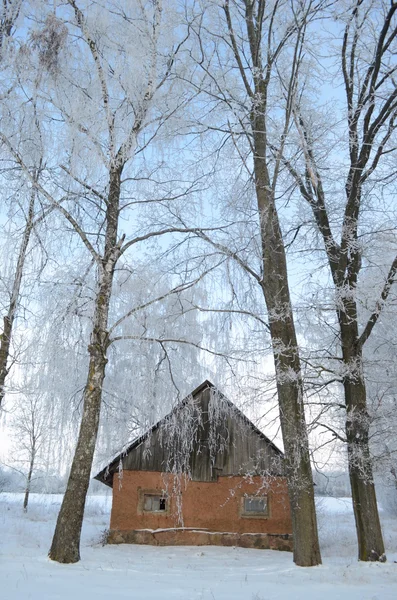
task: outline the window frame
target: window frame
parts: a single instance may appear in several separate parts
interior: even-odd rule
[[[168,515],[170,511],[170,502],[168,494],[164,490],[158,489],[139,489],[138,508],[138,514],[145,515]],[[151,510],[145,509],[145,500],[147,496],[156,497],[161,499],[165,499],[165,509]]]
[[[244,518],[266,519],[270,519],[270,499],[269,494],[258,494],[254,495],[244,494],[241,499],[240,516]],[[256,500],[260,500],[262,499],[266,501],[266,506],[264,511],[246,511],[245,501],[249,499]]]

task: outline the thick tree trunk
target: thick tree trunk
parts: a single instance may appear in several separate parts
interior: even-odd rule
[[[266,267],[263,279],[263,289],[268,311],[276,374],[280,417],[285,453],[285,464],[291,508],[294,540],[294,562],[300,566],[311,566],[322,564],[318,538],[313,485],[307,430],[305,421],[303,401],[303,391],[297,342],[289,296],[286,265],[284,251],[280,239],[278,244],[279,250],[271,256],[269,240],[267,240],[267,252]]]
[[[307,432],[304,413],[302,384],[300,372],[299,358],[295,336],[294,326],[292,318],[271,323],[271,330],[276,373],[281,425],[285,452],[285,464],[291,508],[294,539],[294,562],[300,566],[312,566],[321,564],[321,557],[318,538],[312,475]],[[269,286],[267,295],[273,297],[274,290]]]
[[[91,342],[88,348],[90,358],[88,374],[84,394],[83,412],[78,440],[64,497],[57,521],[49,556],[53,560],[63,563],[73,563],[80,560],[80,539],[87,491],[89,484],[98,431],[102,398],[102,389],[107,361],[108,335],[107,329],[109,309],[115,265],[119,256],[119,248],[117,244],[118,211],[119,207],[121,167],[112,170],[110,176],[104,256],[99,271],[99,282],[95,305],[95,311]]]
[[[7,314],[3,319],[3,332],[0,338],[0,409],[4,399],[5,391],[5,384],[9,369],[8,366],[13,326],[19,302],[20,292],[26,255],[33,226],[35,196],[36,192],[32,189],[27,219],[22,241],[19,253],[10,297],[10,301]]]
[[[99,424],[102,390],[102,386],[105,375],[106,360],[98,333],[94,333],[92,344],[90,348],[90,360],[89,371],[84,396],[84,408],[78,440],[66,490],[58,518],[49,555],[51,559],[63,563],[73,563],[80,560],[80,539],[87,491],[88,489]]]
[[[238,10],[240,16],[244,14],[248,45],[242,46],[240,34],[235,34],[243,24],[241,22],[236,29],[233,24],[233,13],[227,0],[223,4],[229,35],[229,40],[250,104],[249,116],[251,133],[249,140],[253,152],[254,174],[261,238],[262,279],[257,278],[261,285],[268,313],[277,383],[280,416],[285,452],[285,462],[292,516],[294,540],[294,562],[300,566],[313,566],[321,563],[321,558],[318,538],[310,457],[303,402],[303,388],[299,355],[288,282],[286,255],[275,202],[275,195],[282,152],[276,160],[272,156],[272,178],[269,173],[267,158],[270,148],[267,137],[269,87],[272,79],[277,55],[289,38],[289,34],[280,41],[276,51],[273,47],[273,27],[277,11],[285,9],[275,4],[268,13],[265,3],[245,0]],[[295,60],[303,38],[300,28],[295,42],[294,61],[285,109],[283,129],[280,133],[284,141],[288,131],[291,114],[291,101],[296,82],[298,64]],[[308,15],[302,13],[303,19],[302,28]],[[269,30],[264,32],[265,22]],[[251,56],[249,61],[246,52]]]
[[[363,374],[361,349],[357,345],[358,334],[357,325],[357,320],[353,321],[349,320],[345,312],[341,317],[341,331],[343,354],[346,374],[343,380],[346,408],[346,435],[348,450],[348,463],[358,544],[358,559],[364,561],[385,561],[386,559],[373,478],[372,464],[369,447],[369,435],[370,419],[367,411],[366,390]]]
[[[265,134],[256,134],[256,155],[254,159],[257,198],[260,221],[262,244],[263,281],[262,286],[268,314],[276,374],[280,417],[285,453],[285,464],[291,508],[294,540],[294,562],[300,566],[311,566],[322,564],[318,537],[313,484],[307,430],[304,413],[303,390],[300,361],[289,290],[286,256],[273,193],[270,188],[266,162],[263,158],[265,154]],[[253,129],[260,132],[265,128],[256,119]]]

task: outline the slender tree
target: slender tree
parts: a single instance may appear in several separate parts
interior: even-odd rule
[[[43,219],[35,214],[35,203],[36,191],[33,186],[30,193],[30,199],[24,228],[21,243],[19,248],[18,257],[9,294],[9,302],[6,314],[3,318],[3,330],[0,339],[0,409],[4,399],[5,393],[5,384],[10,368],[10,347],[12,338],[14,323],[17,314],[20,298],[23,275],[26,261],[29,243],[34,226]],[[36,171],[33,176],[36,181],[40,172]]]
[[[9,293],[9,301],[5,316],[3,318],[3,329],[0,339],[0,410],[4,398],[5,390],[5,382],[10,368],[9,363],[10,348],[13,326],[18,307],[20,293],[26,255],[33,226],[35,209],[35,198],[36,192],[32,189],[26,216],[26,220],[21,242],[19,249],[17,262],[13,279]],[[22,3],[22,0],[4,0],[0,13],[0,65],[4,59],[7,53],[7,43],[14,31],[17,20],[19,16]],[[35,175],[37,178],[38,170]]]
[[[16,409],[17,413],[14,417],[15,425],[13,429],[17,446],[17,451],[23,451],[25,455],[26,463],[28,467],[26,475],[26,481],[23,505],[23,511],[27,513],[30,493],[35,471],[45,439],[49,437],[49,425],[45,408],[42,404],[40,394],[32,394],[28,392],[21,400]]]
[[[25,483],[23,503],[23,510],[27,513],[32,483],[39,478],[38,469],[42,470],[44,463],[43,451],[46,444],[50,442],[52,426],[50,422],[47,407],[43,401],[41,393],[33,389],[31,383],[24,380],[22,386],[23,392],[18,393],[11,412],[10,429],[12,442],[10,453],[12,460],[5,463],[8,468],[22,476]]]

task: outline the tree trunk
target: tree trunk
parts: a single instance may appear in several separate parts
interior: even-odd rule
[[[34,465],[35,455],[35,451],[33,450],[31,455],[31,459],[30,463],[25,492],[24,498],[23,507],[24,512],[27,512],[31,483],[32,476]]]
[[[99,269],[99,285],[96,297],[94,321],[89,348],[90,360],[86,386],[84,392],[83,412],[79,435],[66,490],[57,521],[49,556],[53,560],[63,563],[74,563],[80,561],[80,540],[85,504],[98,432],[102,397],[102,389],[107,361],[108,337],[107,327],[109,309],[115,265],[119,257],[119,248],[117,244],[118,211],[119,207],[121,167],[110,171],[110,182],[106,220],[106,228],[104,258]]]
[[[105,375],[106,359],[101,345],[98,339],[98,334],[94,334],[92,343],[90,347],[90,358],[89,371],[84,396],[84,407],[78,440],[65,494],[58,517],[55,531],[49,554],[50,559],[63,563],[73,563],[80,561],[80,539],[87,491],[89,486],[91,471],[98,430],[101,404],[102,386]]]
[[[311,566],[322,564],[318,538],[313,485],[307,431],[304,413],[302,384],[299,355],[289,295],[284,249],[279,238],[277,253],[268,250],[263,280],[263,291],[268,311],[277,383],[280,417],[285,453],[285,464],[292,518],[294,541],[294,562],[300,566]],[[267,248],[271,245],[267,239]]]
[[[256,277],[262,289],[267,309],[276,375],[280,416],[285,452],[285,464],[292,515],[294,542],[294,562],[301,567],[321,564],[321,558],[318,538],[308,437],[304,413],[301,368],[289,289],[286,256],[275,200],[281,158],[284,150],[283,146],[278,157],[274,157],[267,138],[268,108],[269,90],[276,65],[277,56],[289,39],[291,31],[279,40],[273,49],[273,26],[279,10],[284,12],[285,6],[279,7],[277,3],[267,10],[266,2],[253,2],[245,0],[238,9],[237,21],[241,16],[244,20],[235,27],[229,1],[222,3],[225,14],[229,37],[228,42],[233,53],[250,106],[248,115],[250,123],[249,143],[253,154],[254,177],[260,228],[262,277]],[[295,25],[302,17],[302,22],[296,30],[295,48],[293,54],[293,67],[290,73],[283,123],[280,133],[284,143],[288,132],[291,115],[292,98],[296,85],[298,69],[297,58],[304,38],[303,33],[308,16],[305,8],[298,18],[294,8]],[[246,28],[248,45],[244,45],[240,28]],[[272,156],[272,175],[270,176],[267,159],[269,152]],[[269,29],[265,34],[265,23]]]
[[[264,123],[258,123],[260,118],[255,120],[253,131],[260,132],[255,134],[255,146],[256,154],[254,161],[256,188],[262,243],[263,293],[267,307],[276,375],[281,426],[285,451],[285,463],[292,517],[294,541],[294,562],[300,566],[311,566],[322,564],[318,537],[313,484],[307,430],[304,413],[303,390],[300,361],[289,290],[287,267],[284,245],[273,194],[270,187],[265,156]]]
[[[341,317],[341,332],[343,355],[346,373],[343,382],[345,394],[346,412],[346,435],[348,450],[348,463],[358,544],[358,559],[364,561],[385,561],[386,557],[378,511],[369,446],[369,435],[370,419],[367,411],[366,396],[366,389],[363,375],[362,360],[362,352],[356,342],[358,338],[357,320],[351,321],[344,313]]]
[[[12,330],[14,318],[10,313],[10,306],[8,312],[8,313],[3,319],[3,332],[1,336],[0,347],[0,409],[4,399],[5,393],[5,384],[6,378],[8,374],[8,363],[11,339]]]
[[[5,384],[9,369],[8,366],[9,357],[13,326],[18,306],[21,286],[28,245],[33,227],[34,209],[35,197],[36,191],[32,188],[27,219],[22,241],[17,262],[7,315],[3,319],[3,332],[0,338],[0,409],[4,399],[5,393]]]
[[[300,366],[292,314],[291,318],[271,323],[271,332],[276,373],[281,425],[285,451],[285,465],[291,508],[294,539],[294,562],[300,566],[312,566],[321,564],[321,557],[318,538],[313,486],[307,431],[304,414],[302,382],[300,372]],[[269,286],[266,294],[269,298],[267,304],[269,305],[276,291]]]

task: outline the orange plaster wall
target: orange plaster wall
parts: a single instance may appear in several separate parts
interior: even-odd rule
[[[268,494],[269,510],[269,517],[241,517],[241,506],[243,495],[254,495],[265,485],[262,477],[247,478],[232,476],[234,477],[219,477],[216,482],[201,482],[193,481],[181,482],[181,490],[183,521],[183,526],[221,532],[291,534],[292,528],[286,482],[284,478],[273,478],[267,481],[262,492]],[[120,481],[115,475],[113,485],[113,498],[110,528],[114,530],[126,531],[140,529],[153,529],[181,527],[182,523],[178,519],[178,503],[172,494],[173,476],[157,472],[139,471],[124,471]],[[168,513],[143,513],[139,510],[138,503],[140,490],[155,490],[155,489],[168,491],[170,509]]]

